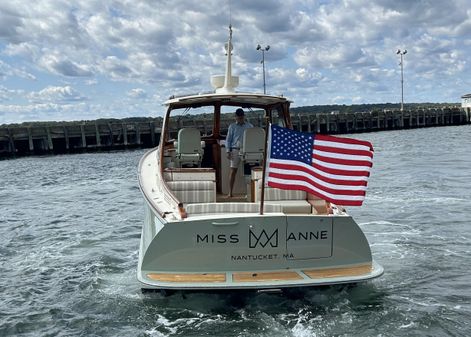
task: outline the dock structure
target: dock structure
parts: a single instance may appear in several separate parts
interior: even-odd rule
[[[148,148],[158,145],[162,128],[162,118],[145,118],[137,120],[103,120],[76,122],[31,123],[16,125],[0,125],[0,158],[40,154],[104,151],[139,147]],[[293,127],[298,130],[326,134],[339,134],[416,128],[467,124],[471,123],[471,108],[453,108],[377,111],[349,113],[334,112],[313,114],[300,112],[292,115]],[[179,128],[190,127],[198,128],[203,135],[209,135],[211,131],[212,121],[209,116],[204,114],[195,116],[187,115],[182,118],[176,118],[170,121],[171,136],[176,138]],[[254,126],[262,126],[263,117],[261,112],[255,111],[247,114],[247,118]],[[234,119],[232,114],[224,114],[221,120],[221,132],[225,132]]]
[[[298,130],[326,134],[338,134],[368,132],[376,131],[393,130],[427,127],[458,125],[471,123],[471,114],[470,109],[450,108],[444,108],[442,109],[427,109],[378,111],[347,113],[332,112],[330,113],[319,113],[315,115],[308,115],[300,113],[292,117],[293,127]]]
[[[140,147],[152,147],[157,145],[161,132],[162,118],[156,118],[143,122],[115,121],[94,121],[78,122],[30,123],[26,125],[12,125],[0,126],[0,158],[15,156],[54,153],[58,154],[65,153],[102,151]]]

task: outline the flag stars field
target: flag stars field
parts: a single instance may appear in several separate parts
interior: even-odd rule
[[[272,140],[274,153],[273,154],[274,158],[283,159],[289,159],[303,162],[307,164],[310,164],[312,156],[312,145],[313,139],[312,135],[307,134],[285,129],[278,127],[274,127]]]

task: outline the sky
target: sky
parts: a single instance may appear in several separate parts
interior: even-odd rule
[[[267,93],[286,96],[293,101],[292,107],[331,104],[397,103],[401,101],[401,70],[398,49],[408,51],[404,56],[404,102],[460,102],[462,95],[471,93],[471,8],[468,0],[199,0],[0,0],[0,124],[30,121],[65,121],[104,118],[149,117],[162,116],[165,110],[163,103],[170,95],[211,91],[210,76],[224,73],[225,59],[223,45],[227,40],[229,22],[233,27],[233,74],[241,77],[238,91],[263,92],[262,53],[256,50],[256,45],[271,46],[265,55]]]

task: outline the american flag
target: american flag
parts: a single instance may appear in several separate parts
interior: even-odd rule
[[[267,186],[283,189],[294,190],[302,190],[315,195],[325,200],[339,205],[352,206],[360,206],[365,198],[368,177],[372,166],[373,152],[372,144],[366,141],[300,132],[273,125],[271,125],[269,135],[269,145],[267,163]]]

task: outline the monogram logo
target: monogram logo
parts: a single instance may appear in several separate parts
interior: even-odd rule
[[[278,247],[278,229],[277,229],[270,235],[264,230],[260,233],[258,235],[251,230],[249,230],[249,248],[255,248],[258,246],[262,246],[260,247],[265,248],[269,243],[272,248]]]

